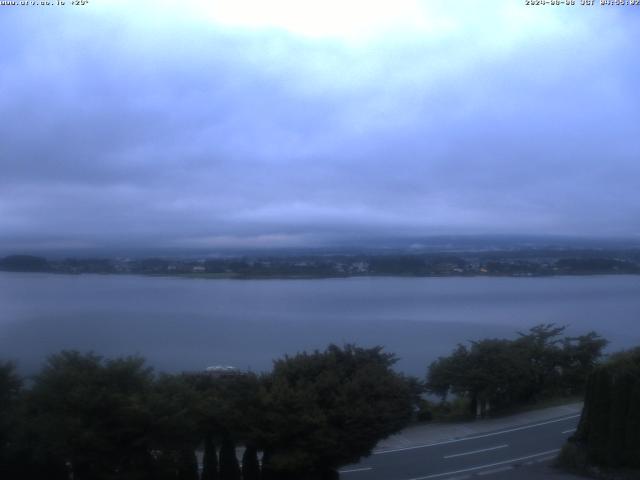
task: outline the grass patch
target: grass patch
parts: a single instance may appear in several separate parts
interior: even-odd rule
[[[546,398],[537,401],[513,406],[508,408],[492,411],[489,418],[496,418],[545,409],[560,406],[568,405],[577,403],[581,403],[585,400],[583,395],[576,395],[574,396],[558,396]]]
[[[473,421],[476,417],[470,410],[470,400],[463,398],[455,398],[450,401],[442,402],[433,402],[426,400],[422,400],[416,413],[415,423],[425,423],[433,421],[438,422],[452,422],[450,423]],[[488,418],[499,418],[517,414],[530,412],[558,406],[568,405],[583,402],[583,396],[558,396],[541,400],[537,402],[518,405],[499,410],[491,411]]]

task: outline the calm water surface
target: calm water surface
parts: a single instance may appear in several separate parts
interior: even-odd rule
[[[640,344],[640,276],[614,276],[527,278],[365,278],[313,280],[211,280],[164,277],[29,274],[0,272],[0,358],[16,359],[24,373],[36,369],[46,355],[64,348],[91,350],[107,356],[140,353],[161,370],[199,369],[214,364],[227,364],[260,371],[269,369],[273,359],[288,353],[324,347],[331,342],[354,342],[363,346],[383,345],[401,358],[397,368],[409,373],[423,376],[430,361],[449,352],[458,342],[489,337],[513,337],[515,332],[545,321],[568,325],[570,334],[595,330],[612,341],[611,350]]]

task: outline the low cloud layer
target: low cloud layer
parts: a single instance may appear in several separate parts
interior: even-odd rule
[[[189,248],[322,245],[347,239],[446,234],[558,234],[637,237],[640,233],[640,137],[638,129],[640,63],[634,52],[640,41],[640,10],[629,7],[528,8],[519,2],[465,2],[434,8],[431,2],[355,2],[345,9],[336,3],[272,2],[138,2],[96,1],[84,7],[0,7],[0,26],[4,47],[0,52],[0,111],[3,122],[0,163],[0,250],[141,246]]]

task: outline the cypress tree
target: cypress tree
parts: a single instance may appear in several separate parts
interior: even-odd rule
[[[215,445],[211,434],[207,434],[204,440],[203,470],[202,471],[201,480],[219,480],[218,469],[218,459]]]
[[[636,380],[633,385],[629,400],[630,407],[628,413],[625,436],[625,443],[622,458],[623,462],[628,466],[634,468],[640,468],[640,381]]]
[[[248,445],[246,448],[242,458],[242,476],[243,480],[260,480],[260,469],[257,454],[257,448],[252,445]]]
[[[577,441],[582,442],[588,438],[590,431],[590,427],[593,423],[593,415],[591,406],[594,404],[595,398],[595,373],[593,373],[588,377],[585,389],[585,398],[580,420],[579,421],[576,433],[574,437]]]
[[[592,419],[588,443],[588,456],[594,463],[604,465],[607,461],[607,444],[609,440],[609,423],[611,411],[610,407],[611,395],[611,380],[609,372],[605,369],[599,369],[595,374],[594,389],[594,403],[591,408],[592,412]]]
[[[630,394],[633,386],[629,373],[624,371],[614,377],[611,388],[612,403],[609,433],[609,440],[606,445],[608,450],[607,460],[607,464],[613,466],[619,466],[623,464],[623,458],[625,447],[625,434],[627,427]]]
[[[220,480],[241,480],[241,475],[240,468],[236,454],[235,445],[231,438],[228,437],[223,440],[220,452],[220,460],[219,464],[220,470]]]
[[[194,449],[185,448],[179,452],[178,465],[178,480],[198,480],[198,467],[197,460]]]
[[[276,479],[271,463],[271,454],[268,449],[263,452],[261,471],[261,480],[274,480]]]
[[[596,368],[589,377],[587,384],[585,403],[581,420],[573,440],[580,449],[585,449],[587,463],[595,465],[631,468],[640,468],[640,347],[636,349],[614,355],[609,362]]]

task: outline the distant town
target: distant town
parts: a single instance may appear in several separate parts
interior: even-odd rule
[[[616,250],[588,249],[529,249],[494,251],[407,253],[328,254],[316,253],[312,254],[213,256],[198,258],[77,258],[51,259],[29,255],[10,255],[0,259],[0,270],[19,272],[45,272],[65,274],[127,274],[198,277],[207,278],[320,278],[370,276],[405,276],[428,277],[453,276],[538,276],[606,274],[640,274],[640,248]]]

